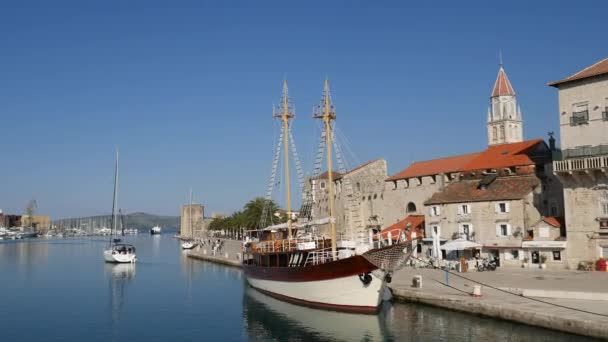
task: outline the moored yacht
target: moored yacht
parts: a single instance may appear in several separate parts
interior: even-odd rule
[[[136,250],[134,246],[130,244],[122,243],[120,239],[113,238],[113,234],[117,231],[117,218],[116,211],[118,199],[118,151],[116,155],[114,184],[113,199],[111,224],[110,239],[108,247],[104,251],[104,258],[105,262],[114,263],[134,263],[136,260]]]
[[[157,225],[157,226],[152,227],[150,230],[150,234],[153,235],[161,234],[161,227]]]

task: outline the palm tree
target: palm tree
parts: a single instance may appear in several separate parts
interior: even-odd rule
[[[273,201],[259,197],[250,201],[245,205],[244,210],[244,223],[247,228],[252,229],[259,229],[264,227],[260,227],[264,210],[264,206],[267,205],[267,208],[265,221],[271,224],[275,224],[280,222],[280,218],[279,218],[274,215],[279,209],[278,205]]]

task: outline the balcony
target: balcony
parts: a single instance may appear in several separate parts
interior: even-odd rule
[[[585,124],[588,122],[589,118],[589,114],[588,110],[584,110],[586,111],[574,112],[573,112],[571,117],[570,118],[570,125],[573,126],[578,125]]]
[[[590,157],[571,159],[560,161],[553,161],[553,168],[555,173],[568,173],[572,174],[573,171],[590,172],[588,171],[599,170],[605,172],[608,170],[608,155],[603,155],[605,156]]]

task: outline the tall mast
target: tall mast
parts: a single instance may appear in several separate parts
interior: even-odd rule
[[[288,236],[290,240],[292,237],[292,231],[291,226],[292,222],[291,203],[291,196],[289,162],[289,120],[295,117],[294,112],[289,100],[287,82],[288,81],[284,80],[283,87],[283,91],[281,103],[281,113],[273,113],[274,118],[275,117],[281,118],[283,126],[284,146],[285,175],[286,195],[286,201],[288,221],[287,220]]]
[[[193,224],[191,223],[193,222],[192,215],[192,188],[190,188],[190,192],[189,209],[189,222],[190,228],[189,230],[191,234],[190,238],[194,238]]]
[[[116,229],[116,209],[118,198],[118,163],[119,157],[118,150],[116,150],[115,171],[114,184],[113,197],[112,212],[111,223],[110,244],[110,246],[113,240],[113,233]]]
[[[335,224],[334,192],[333,185],[332,156],[332,142],[331,121],[336,119],[335,109],[331,101],[329,85],[328,79],[326,79],[324,83],[324,92],[322,101],[316,114],[314,114],[314,118],[319,118],[323,120],[325,132],[325,142],[327,150],[327,163],[329,199],[330,220],[331,232],[331,244],[333,260],[337,259],[336,229]]]

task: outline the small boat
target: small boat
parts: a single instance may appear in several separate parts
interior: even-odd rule
[[[104,250],[104,261],[111,263],[134,263],[136,260],[136,250],[134,246],[130,244],[122,243],[120,239],[113,238],[113,234],[116,232],[117,224],[116,210],[118,197],[117,188],[118,190],[118,151],[116,157],[115,170],[114,189],[111,224],[110,239],[109,247]]]
[[[150,229],[150,234],[153,235],[161,234],[161,227],[159,226],[154,226],[154,227]]]
[[[193,249],[196,245],[197,244],[193,242],[195,241],[190,240],[185,240],[181,245],[182,249],[188,249],[186,250]]]
[[[104,251],[104,258],[106,262],[113,263],[135,263],[136,259],[136,251],[134,246],[130,244],[118,243],[114,243],[111,248]],[[115,239],[119,241],[121,239]]]

